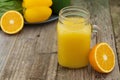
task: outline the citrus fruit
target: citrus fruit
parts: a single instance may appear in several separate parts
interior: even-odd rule
[[[1,20],[1,28],[3,31],[4,32],[8,34],[14,34],[18,32],[23,28],[24,22],[23,16],[17,11],[11,10],[6,12],[2,15]]]
[[[114,68],[115,64],[115,57],[114,53],[112,49],[109,45],[110,44],[104,43],[100,43],[95,46],[93,48],[90,53],[89,58],[90,63],[93,68],[97,71],[103,73],[107,73],[111,72]]]
[[[23,0],[22,6],[25,8],[27,8],[37,6],[46,6],[50,7],[52,4],[52,0],[33,0],[35,1],[31,0]]]
[[[51,8],[44,6],[40,6],[42,7],[35,7],[27,8],[24,12],[24,17],[27,22],[31,23],[42,22],[46,20],[51,16],[52,12]]]

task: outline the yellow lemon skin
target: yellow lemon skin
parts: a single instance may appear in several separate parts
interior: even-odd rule
[[[30,0],[23,0],[22,6],[25,8],[27,8],[37,6],[46,6],[50,7],[52,4],[52,0],[34,0],[36,1]]]
[[[25,20],[30,23],[42,22],[46,20],[51,16],[52,12],[51,8],[43,6],[39,7],[32,7],[25,10],[24,15]]]

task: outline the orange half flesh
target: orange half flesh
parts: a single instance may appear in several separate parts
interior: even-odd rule
[[[100,43],[95,46],[93,48],[90,53],[89,58],[90,63],[93,68],[97,71],[103,73],[107,73],[111,72],[114,68],[115,64],[115,55],[111,47],[106,43]]]
[[[13,10],[5,12],[1,18],[1,28],[3,31],[4,32],[8,34],[13,34],[17,33],[21,30],[22,30],[24,24],[24,20],[22,15],[18,12]]]

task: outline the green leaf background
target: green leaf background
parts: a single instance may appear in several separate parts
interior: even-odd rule
[[[0,17],[7,11],[11,10],[15,10],[18,11],[22,13],[22,0],[0,0]]]

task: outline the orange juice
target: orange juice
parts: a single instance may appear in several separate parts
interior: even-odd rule
[[[72,68],[78,68],[83,67],[88,65],[88,54],[90,49],[91,33],[91,25],[88,23],[85,22],[87,21],[83,18],[77,17],[73,17],[71,18],[65,18],[67,19],[63,20],[63,23],[59,22],[58,22],[57,26],[58,38],[58,60],[59,64],[65,67]]]

